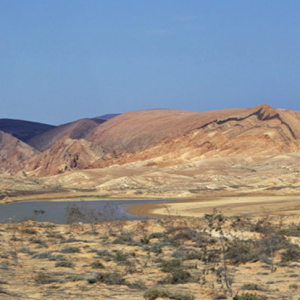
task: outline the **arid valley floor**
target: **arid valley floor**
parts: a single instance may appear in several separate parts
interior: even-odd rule
[[[199,299],[285,299],[298,300],[300,296],[299,262],[300,258],[300,205],[298,196],[270,196],[209,197],[205,199],[184,200],[161,204],[147,204],[131,206],[128,210],[136,214],[164,217],[152,220],[96,222],[96,218],[90,217],[91,221],[83,224],[79,222],[78,212],[74,211],[66,225],[62,225],[32,221],[6,223],[0,226],[1,247],[0,266],[0,299],[7,299],[169,299],[186,300]],[[75,200],[67,193],[60,193],[53,199],[54,194],[43,195],[48,201],[63,199]],[[28,196],[15,196],[18,201],[38,197]]]

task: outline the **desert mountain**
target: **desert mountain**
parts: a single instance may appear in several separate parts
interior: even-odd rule
[[[98,120],[84,119],[56,127],[27,141],[42,152],[37,150],[6,133],[1,133],[0,153],[1,161],[1,174],[23,174],[31,176],[46,176],[39,179],[39,188],[48,189],[52,186],[59,186],[71,190],[84,189],[92,190],[98,195],[106,195],[118,197],[196,197],[201,195],[274,194],[300,194],[300,113],[291,110],[275,109],[266,104],[250,108],[232,109],[203,112],[197,112],[163,109],[145,110],[121,114],[100,124]],[[19,176],[15,185],[19,189],[21,180]],[[29,188],[28,182],[23,186]]]
[[[0,119],[0,130],[4,132],[8,133],[17,138],[25,142],[31,138],[36,135],[41,134],[51,129],[55,128],[55,126],[41,123],[26,121],[22,120],[6,119]]]
[[[156,145],[139,153],[139,159],[143,160],[152,157],[162,157],[166,163],[175,162],[186,162],[213,157],[244,156],[265,156],[285,153],[300,152],[300,114],[292,111],[284,111],[276,110],[269,106],[265,105],[250,109],[228,112],[219,111],[218,119],[208,112],[205,116],[209,121],[202,119],[198,128],[192,130],[176,139],[166,140],[162,144]]]
[[[210,158],[247,157],[255,157],[255,159],[264,159],[273,155],[300,152],[300,113],[288,110],[277,110],[267,105],[261,105],[251,108],[220,110],[200,113],[188,111],[161,109],[130,112],[119,115],[101,124],[89,119],[84,119],[57,127],[33,138],[27,142],[42,152],[34,157],[30,156],[21,166],[30,174],[39,175],[51,175],[58,174],[71,170],[98,168],[131,163],[143,162],[149,166],[172,166],[205,160]]]
[[[20,140],[16,138],[9,134],[0,131],[0,169],[1,173],[9,173],[18,169],[19,164],[20,165],[26,160],[37,155],[39,152]]]
[[[104,114],[106,115],[102,115],[97,117],[92,118],[92,120],[102,120],[106,121],[115,117],[121,114]]]
[[[222,116],[225,117],[233,115],[244,109],[234,109],[202,113],[189,111],[165,109],[155,109],[151,110],[147,110],[125,113],[108,121],[91,132],[86,139],[95,144],[100,144],[108,151],[118,150],[125,151],[132,153],[137,153],[158,144],[163,141],[173,140],[184,135],[197,128]]]
[[[23,166],[27,174],[33,174],[41,176],[63,173],[69,171],[79,169],[83,169],[88,168],[93,166],[93,162],[97,160],[103,156],[103,150],[100,146],[94,145],[87,141],[83,139],[73,139],[66,136],[55,143],[51,148],[28,160]]]
[[[97,126],[90,120],[83,120],[60,126],[39,136],[35,137],[27,143],[42,151],[47,150],[35,158],[28,161],[26,170],[37,175],[42,175],[57,174],[71,169],[94,168],[113,164],[125,155],[135,154],[137,159],[139,158],[138,153],[160,143],[180,137],[203,123],[214,119],[221,113],[213,112],[207,117],[205,113],[200,113],[188,111],[170,110],[146,110],[122,114]],[[229,114],[229,111],[223,111],[223,114]]]
[[[300,151],[300,114],[293,111],[276,110],[266,104],[248,109],[232,109],[200,113],[184,111],[164,110],[155,110],[134,112],[121,115],[103,124],[90,133],[87,139],[94,144],[99,144],[109,153],[118,150],[117,158],[100,161],[98,166],[106,166],[110,164],[122,164],[136,161],[153,159],[157,162],[167,164],[175,164],[213,157],[223,157],[239,155],[247,156],[256,155],[270,155]]]
[[[40,151],[44,151],[50,148],[57,143],[63,138],[67,137],[76,140],[85,138],[91,131],[101,123],[105,122],[105,120],[82,119],[77,121],[61,125],[39,135],[37,135],[27,141],[27,143],[36,149]]]
[[[27,172],[42,175],[56,174],[75,169],[81,169],[90,167],[91,164],[103,156],[103,151],[101,146],[92,144],[88,141],[84,139],[91,131],[105,121],[101,120],[82,119],[77,121],[59,126],[43,134],[36,136],[28,141],[30,145],[42,152],[42,153],[28,161],[24,168]]]

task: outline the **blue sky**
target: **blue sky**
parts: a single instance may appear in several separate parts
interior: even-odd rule
[[[24,119],[52,124],[59,124],[86,117],[92,117],[108,113],[115,113],[154,108],[167,108],[204,111],[236,107],[250,107],[265,103],[277,108],[300,110],[300,17],[300,0],[294,0],[159,0],[15,0],[0,0],[0,118]]]

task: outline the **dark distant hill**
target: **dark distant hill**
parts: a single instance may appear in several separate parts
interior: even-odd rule
[[[61,139],[65,137],[70,138],[76,140],[82,139],[101,123],[106,122],[103,120],[82,119],[77,121],[61,125],[39,135],[37,135],[30,139],[26,141],[29,145],[40,151],[44,151],[50,148]]]
[[[20,140],[25,142],[31,138],[35,136],[43,133],[56,127],[56,126],[40,123],[28,121],[11,119],[0,119],[0,130],[6,133],[10,134]]]
[[[106,114],[104,115],[92,118],[94,120],[105,120],[105,121],[113,118],[121,114]]]

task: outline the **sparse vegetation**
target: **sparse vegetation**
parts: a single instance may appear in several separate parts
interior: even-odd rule
[[[32,222],[3,225],[1,233],[2,238],[0,272],[13,275],[16,270],[23,280],[26,276],[20,273],[24,269],[32,277],[32,283],[28,283],[29,288],[44,286],[54,289],[66,287],[76,290],[79,294],[84,290],[87,294],[93,290],[100,291],[103,285],[114,286],[111,291],[120,289],[131,295],[143,296],[146,300],[159,298],[185,300],[193,299],[200,294],[206,300],[216,299],[261,300],[275,292],[278,277],[284,276],[290,280],[280,295],[299,292],[298,275],[294,272],[299,266],[299,246],[283,233],[291,227],[277,220],[263,217],[262,222],[257,219],[253,221],[242,217],[228,218],[217,212],[198,220],[186,218],[169,217],[165,220],[148,220],[139,224],[140,221],[116,223],[120,231],[113,228],[114,224],[95,224],[95,232],[87,234],[90,224],[82,224],[82,230],[69,230],[69,225],[54,225]],[[249,277],[242,275],[251,269],[253,282],[249,283]],[[266,286],[257,281],[262,276],[268,278]],[[281,267],[281,271],[274,277],[273,273]],[[253,227],[259,228],[258,232],[253,233]],[[29,261],[32,269],[26,269]],[[9,283],[4,290],[9,292]],[[112,235],[107,234],[110,227]],[[71,286],[72,281],[78,285]],[[208,297],[208,290],[212,293]],[[89,287],[92,283],[93,289]]]
[[[80,248],[78,247],[69,247],[65,248],[61,249],[61,251],[59,252],[64,253],[80,253]]]
[[[243,284],[241,288],[241,290],[258,290],[256,291],[260,290],[263,290],[258,284],[250,283],[246,283],[248,284]]]
[[[193,294],[187,293],[174,292],[166,289],[156,288],[151,288],[144,293],[144,298],[147,300],[154,300],[158,298],[165,298],[177,300],[194,300],[195,298]]]
[[[55,282],[57,282],[57,279],[56,279],[52,276],[49,274],[42,272],[37,272],[39,273],[35,274],[33,278],[36,283],[41,284],[49,284]]]
[[[75,265],[73,262],[69,261],[58,261],[55,265],[55,267],[62,267],[69,268],[73,268]]]
[[[101,262],[97,261],[96,261],[92,263],[91,266],[93,269],[104,269],[105,267]]]
[[[256,295],[258,294],[248,293],[243,293],[243,294],[235,296],[234,298],[233,296],[233,300],[266,300],[267,298],[262,296]]]
[[[229,241],[226,256],[226,258],[230,260],[233,264],[237,264],[244,263],[252,261],[253,262],[257,261],[259,259],[259,255],[255,241],[251,240],[252,239],[245,240],[241,240],[237,238],[236,238],[231,241]]]
[[[95,282],[100,282],[104,283],[108,285],[125,285],[126,283],[126,281],[123,275],[117,272],[109,272],[107,273],[96,273],[89,276],[87,280],[90,284],[97,283]]]

